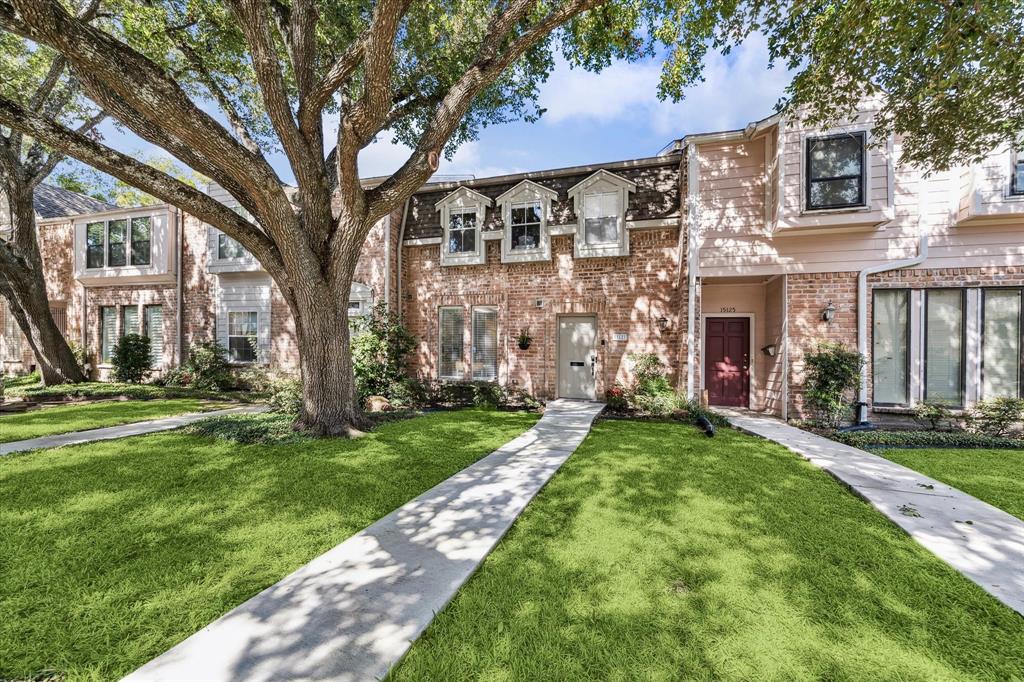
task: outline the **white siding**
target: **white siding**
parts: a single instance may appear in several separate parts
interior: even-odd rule
[[[216,341],[227,350],[228,344],[228,313],[253,311],[257,312],[258,338],[259,342],[258,357],[264,364],[269,360],[271,347],[271,284],[269,276],[260,274],[239,273],[235,274],[223,274],[217,278],[216,299]]]

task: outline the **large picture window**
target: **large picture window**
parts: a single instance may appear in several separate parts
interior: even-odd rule
[[[806,142],[805,174],[806,178],[806,208],[812,210],[856,207],[865,205],[865,132],[857,132],[808,138]]]
[[[228,349],[230,362],[247,363],[255,362],[257,358],[256,343],[258,328],[258,313],[254,311],[230,311],[228,315]]]
[[[986,399],[998,397],[1016,397],[1020,395],[1021,375],[1021,291],[1013,289],[991,289],[984,292],[983,311],[982,355],[982,397]]]
[[[909,402],[908,359],[909,337],[909,290],[876,290],[874,295],[872,349],[873,387],[873,403],[885,405],[903,405]]]
[[[477,214],[476,209],[456,209],[452,208],[449,214],[448,249],[448,253],[452,254],[471,253],[475,252],[477,247]]]
[[[524,250],[537,248],[541,245],[542,205],[538,202],[520,204],[513,204],[511,208],[511,245],[513,250]]]
[[[497,310],[490,308],[473,308],[472,361],[472,372],[474,380],[490,381],[497,378]]]
[[[585,194],[584,199],[584,235],[586,244],[600,244],[615,243],[619,241],[620,191]]]
[[[964,342],[964,293],[962,289],[930,289],[926,293],[925,340],[925,370],[924,397],[927,402],[938,402],[954,406],[963,406],[963,394],[964,374],[963,370]]]
[[[446,307],[439,310],[439,379],[463,379],[464,321],[463,307]]]

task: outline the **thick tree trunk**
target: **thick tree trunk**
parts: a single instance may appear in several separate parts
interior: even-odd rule
[[[34,354],[44,385],[81,382],[86,379],[69,346],[57,326],[51,314],[38,246],[31,189],[8,198],[15,227],[15,239],[4,247],[8,252],[0,262],[0,294],[7,300],[9,312],[14,317]]]

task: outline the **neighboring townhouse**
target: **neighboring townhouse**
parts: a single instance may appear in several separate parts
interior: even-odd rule
[[[363,250],[350,296],[350,314],[363,315],[380,300],[401,314],[417,342],[409,372],[428,381],[494,381],[544,397],[599,399],[617,382],[631,382],[631,353],[650,352],[660,357],[680,390],[716,405],[744,407],[785,417],[803,417],[804,354],[823,340],[837,341],[866,355],[861,419],[904,414],[926,399],[963,407],[986,397],[1022,394],[1022,290],[1024,286],[1024,159],[1005,149],[975,167],[927,174],[899,163],[899,140],[873,138],[868,104],[851,123],[824,132],[773,116],[736,131],[691,135],[676,141],[656,157],[479,179],[430,183],[373,229]],[[239,367],[255,362],[292,372],[298,364],[292,318],[277,288],[256,261],[227,235],[165,205],[74,216],[62,247],[47,228],[40,231],[46,263],[55,263],[54,287],[69,304],[68,338],[80,338],[94,356],[96,375],[106,377],[108,350],[122,333],[141,330],[152,337],[157,368],[172,367],[195,342],[215,338]],[[214,185],[209,194],[237,208],[230,196]]]
[[[76,219],[83,215],[102,213],[115,207],[102,201],[51,185],[40,184],[34,192],[34,205],[41,253],[44,259],[46,290],[51,312],[58,327],[67,339],[82,341],[82,312],[84,308],[84,286],[76,281],[74,273],[76,265],[73,246]],[[36,361],[13,316],[9,314],[5,300],[0,297],[0,372],[19,374],[35,370]],[[11,225],[7,202],[0,192],[0,240],[4,239]]]

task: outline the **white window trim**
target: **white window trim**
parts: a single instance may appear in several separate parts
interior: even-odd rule
[[[1009,163],[1006,170],[1008,174],[1003,183],[1003,200],[1009,202],[1019,202],[1024,201],[1024,188],[1017,188],[1017,192],[1014,192],[1014,179],[1017,162],[1022,158],[1022,151],[1016,149],[1010,148],[1008,153]]]
[[[225,338],[227,343],[225,349],[228,355],[228,363],[233,366],[251,366],[260,364],[261,359],[260,355],[263,349],[260,336],[262,312],[256,308],[234,308],[225,312],[226,332]],[[230,341],[233,336],[231,332],[230,322],[232,314],[256,314],[256,347],[253,349],[255,356],[254,360],[238,361],[231,358],[230,351]]]
[[[499,340],[500,338],[500,315],[497,306],[472,306],[470,309],[470,337],[468,370],[471,381],[477,381],[497,383],[499,378],[501,361]],[[489,379],[479,379],[475,376],[474,369],[474,362],[476,331],[476,311],[495,313],[495,374],[493,378]]]
[[[802,215],[821,215],[866,212],[875,210],[872,205],[872,195],[873,183],[872,172],[874,156],[877,152],[872,146],[874,138],[869,124],[861,124],[842,126],[821,130],[811,130],[800,132],[800,209]],[[863,191],[864,203],[860,205],[836,208],[809,208],[807,194],[807,175],[810,170],[806,167],[807,145],[810,140],[848,133],[864,133],[863,161],[864,183]],[[891,164],[891,154],[888,162]]]
[[[138,214],[134,215],[111,216],[84,222],[84,272],[98,272],[106,270],[122,271],[130,269],[137,270],[154,267],[154,246],[157,218],[156,214]],[[150,245],[149,264],[135,264],[132,260],[132,221],[148,217],[150,229]],[[109,265],[109,228],[111,222],[116,222],[121,220],[126,221],[125,264],[116,266]],[[88,266],[88,234],[89,226],[97,223],[104,223],[103,252],[103,265],[95,267]]]
[[[466,333],[467,327],[466,322],[465,307],[458,305],[446,305],[437,307],[437,319],[438,323],[437,332],[437,376],[439,381],[464,381],[466,378],[467,367],[466,358]],[[462,314],[462,348],[461,357],[458,364],[461,365],[461,373],[457,365],[455,374],[447,375],[442,373],[443,332],[444,328],[442,318],[445,310],[459,310]]]
[[[369,314],[374,304],[372,288],[360,282],[353,282],[350,286],[349,299],[349,306],[348,317],[351,318],[365,317]],[[351,310],[351,303],[359,303],[359,311],[354,314]]]
[[[636,184],[602,168],[568,190],[568,195],[573,201],[577,220],[574,243],[574,254],[576,258],[597,257],[612,257],[629,255],[629,240],[626,219],[626,213],[630,194],[636,192]],[[587,244],[585,237],[585,199],[588,194],[618,193],[619,207],[619,228],[617,241],[599,244]]]
[[[503,235],[501,245],[501,258],[503,263],[547,261],[551,260],[551,248],[550,237],[547,226],[551,215],[551,202],[558,198],[557,192],[530,180],[525,179],[498,197],[496,201],[501,210],[503,226]],[[511,240],[511,211],[514,204],[530,203],[531,202],[540,202],[541,210],[540,243],[536,249],[513,250]]]
[[[486,209],[494,205],[491,199],[467,187],[460,187],[435,204],[435,208],[440,212],[440,218],[443,234],[440,245],[441,266],[484,264],[486,259],[486,252],[483,235],[486,216]],[[475,251],[463,252],[453,254],[448,252],[451,213],[456,212],[475,212],[476,218],[476,228]]]

